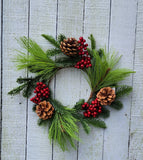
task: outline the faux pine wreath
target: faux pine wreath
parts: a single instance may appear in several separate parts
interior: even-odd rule
[[[49,125],[49,139],[54,141],[58,143],[63,151],[68,150],[67,143],[68,141],[71,145],[71,146],[75,148],[75,141],[79,141],[79,122],[83,127],[83,128],[87,134],[90,132],[90,125],[93,125],[95,127],[106,128],[105,122],[98,118],[102,117],[106,118],[109,117],[109,112],[108,108],[111,107],[117,110],[121,109],[123,105],[120,99],[123,96],[130,93],[132,90],[131,86],[124,85],[120,85],[119,82],[123,80],[132,73],[135,73],[128,69],[122,69],[115,67],[121,57],[118,57],[115,53],[111,54],[102,49],[97,50],[95,40],[91,34],[89,38],[91,42],[91,48],[88,48],[88,45],[83,37],[80,37],[78,41],[74,38],[67,38],[61,33],[56,41],[52,36],[46,35],[42,35],[46,40],[55,47],[52,49],[48,49],[46,52],[34,41],[25,37],[20,38],[19,43],[26,51],[24,54],[21,50],[15,59],[18,69],[26,69],[30,72],[35,74],[35,76],[26,78],[19,77],[16,82],[20,84],[20,86],[10,91],[9,94],[14,95],[20,93],[21,90],[24,97],[29,98],[34,90],[35,96],[30,99],[34,104],[33,110],[39,116],[38,125]],[[64,68],[68,68],[70,67],[74,67],[81,70],[88,82],[91,88],[91,93],[88,100],[80,99],[71,109],[63,105],[58,101],[54,99],[49,86],[51,80],[56,74],[60,70]],[[52,57],[58,55],[62,55],[55,58],[54,61]],[[27,50],[29,54],[27,57]]]

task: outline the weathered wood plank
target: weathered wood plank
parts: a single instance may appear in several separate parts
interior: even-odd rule
[[[119,51],[119,54],[124,56],[121,59],[120,63],[120,67],[124,68],[125,67],[132,69],[133,69],[133,60],[134,48],[135,38],[136,16],[136,12],[137,4],[135,0],[125,0],[127,1],[122,0],[118,1],[119,0],[112,0],[111,9],[111,16],[110,35],[109,48],[111,48],[112,52],[116,47],[116,51]],[[107,125],[108,127],[105,131],[104,138],[103,159],[105,160],[118,159],[126,160],[128,157],[128,148],[129,128],[130,112],[131,104],[132,98],[131,100],[131,95],[127,97],[122,99],[123,104],[124,108],[120,111],[111,110],[111,114],[110,118],[106,120]],[[124,84],[132,85],[132,76],[125,81],[124,80]]]
[[[73,37],[78,38],[82,35],[83,15],[83,7],[84,1],[73,0],[71,1],[62,0],[58,0],[58,19],[57,23],[58,23],[57,29],[59,35],[59,33],[63,33],[68,37]],[[65,69],[63,70],[57,74],[56,78],[55,97],[65,105],[69,105],[69,107],[73,107],[74,104],[80,99],[80,95],[83,89],[80,84],[80,71],[79,71],[75,69]],[[77,151],[70,148],[69,152],[66,152],[62,153],[61,149],[59,149],[55,144],[54,146],[53,159],[56,160],[62,159],[63,160],[76,160],[77,158]]]
[[[24,160],[25,158],[25,152],[26,118],[26,100],[20,95],[15,96],[15,97],[7,95],[8,91],[12,89],[14,87],[16,87],[16,78],[20,76],[21,75],[25,76],[25,72],[23,71],[17,72],[15,68],[11,58],[14,58],[15,54],[14,48],[15,49],[19,49],[19,46],[15,38],[19,38],[20,36],[25,35],[27,36],[28,26],[28,1],[26,0],[20,0],[22,1],[17,0],[11,1],[12,0],[3,1],[3,41],[3,48],[2,52],[3,56],[3,76],[2,103],[2,150],[1,157],[2,155],[2,160]]]
[[[1,61],[0,70],[0,138],[2,134],[2,120],[1,122],[2,115],[2,111],[1,113],[2,107],[2,29],[3,31],[2,23],[3,11],[3,7],[2,9],[3,5],[3,3],[4,2],[0,1],[0,6],[1,10],[0,15],[0,27],[1,25],[0,34],[0,63]],[[1,144],[0,146],[0,153],[1,151]],[[1,143],[1,137],[0,139],[0,145]],[[1,159],[1,154],[0,157]]]
[[[49,43],[42,37],[39,35],[44,34],[48,34],[53,36],[56,37],[56,17],[57,1],[55,0],[48,0],[50,1],[44,0],[31,0],[30,3],[30,18],[29,35],[32,39],[36,40],[36,42],[42,46],[45,51],[46,51],[48,47],[50,47]],[[51,160],[52,158],[52,146],[49,141],[48,136],[48,127],[39,127],[37,124],[38,117],[37,114],[32,111],[33,102],[29,102],[28,105],[28,110],[27,139],[27,159],[30,160],[47,160],[47,159]]]
[[[129,155],[129,159],[132,160],[139,160],[143,159],[143,108],[143,102],[142,104],[143,98],[142,94],[143,90],[143,82],[142,84],[143,75],[142,71],[143,67],[143,0],[139,0],[138,3],[137,21],[136,38],[135,52],[134,65],[134,69],[136,72],[136,73],[133,77],[133,88],[134,88],[132,96],[132,101],[131,120],[130,141]]]
[[[87,39],[90,34],[92,33],[94,36],[96,40],[97,46],[97,48],[102,47],[108,46],[108,42],[109,22],[110,2],[109,0],[99,0],[101,1],[95,0],[96,1],[88,0],[90,1],[85,1],[85,8],[84,27],[83,29],[84,33],[84,37]],[[93,128],[92,126],[91,131],[91,132],[88,136],[81,128],[80,132],[80,136],[84,142],[79,144],[78,155],[78,159],[81,160],[82,160],[84,156],[84,159],[90,159],[101,160],[102,158],[103,137],[103,135],[104,129]],[[85,86],[83,87],[86,89],[82,90],[82,97],[86,97],[87,100],[90,94],[90,93],[86,91],[87,88],[89,92],[90,90],[88,85],[86,81],[85,83],[84,77],[82,77],[81,82],[81,86]],[[90,44],[89,39],[88,42]]]

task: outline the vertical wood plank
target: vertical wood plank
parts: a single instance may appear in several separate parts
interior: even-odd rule
[[[48,34],[53,36],[56,37],[56,17],[57,1],[55,0],[48,0],[50,1],[44,0],[30,0],[30,19],[29,34],[30,38],[34,39],[37,43],[41,45],[45,51],[50,47],[51,47],[47,41],[42,37],[41,38],[41,34]],[[28,115],[27,134],[27,160],[51,160],[52,158],[52,146],[49,141],[48,136],[48,126],[44,128],[45,127],[39,127],[37,124],[38,117],[37,114],[32,111],[33,103],[29,101],[28,106]]]
[[[99,0],[101,1],[95,0],[96,1],[89,0],[87,1],[85,0],[85,10],[84,25],[83,29],[84,33],[84,37],[87,39],[90,34],[92,33],[94,36],[96,40],[97,48],[102,47],[108,46],[108,42],[109,24],[110,2],[110,0]],[[103,136],[104,129],[100,129],[91,127],[91,132],[88,136],[83,130],[82,128],[80,131],[80,136],[84,142],[79,144],[78,155],[78,159],[81,160],[84,158],[85,160],[89,159],[100,160],[102,159]],[[81,82],[81,86],[83,86],[88,89],[88,91],[90,91],[89,87],[87,83],[84,79],[86,78],[82,77]],[[83,98],[85,95],[87,100],[90,94],[84,89],[83,91],[82,89],[82,94]],[[88,43],[90,43],[89,41],[88,39]]]
[[[78,38],[82,35],[83,15],[83,7],[84,1],[72,0],[73,1],[67,0],[69,1],[63,0],[58,0],[58,22],[57,20],[58,25],[57,28],[58,34],[63,33],[68,37],[73,37]],[[69,105],[67,106],[72,107],[80,98],[81,87],[80,83],[80,79],[81,75],[79,70],[74,69],[64,69],[56,75],[56,80],[55,95],[56,99],[57,99],[65,105]],[[68,160],[76,160],[77,158],[77,151],[71,148],[70,148],[69,152],[65,152],[63,153],[54,143],[54,147],[53,158],[55,160]]]
[[[12,58],[14,58],[16,54],[14,50],[16,49],[20,49],[20,48],[15,38],[19,38],[22,34],[23,35],[27,36],[28,26],[28,1],[26,0],[20,0],[22,1],[17,0],[11,1],[13,0],[11,0],[3,1],[3,48],[2,52],[3,56],[3,79],[2,100],[2,150],[1,157],[2,155],[2,160],[24,160],[25,158],[25,147],[26,119],[26,100],[19,95],[15,96],[15,97],[7,95],[8,91],[9,91],[14,87],[16,87],[16,78],[22,75],[25,76],[25,72],[23,71],[17,72],[13,62],[11,62]]]
[[[134,69],[136,72],[136,73],[133,77],[133,88],[134,88],[133,92],[131,116],[131,123],[130,138],[129,159],[132,160],[139,160],[143,159],[143,108],[143,102],[142,104],[143,98],[142,94],[143,90],[143,82],[142,84],[143,75],[142,71],[143,67],[143,0],[139,0],[138,3],[137,22],[136,37],[135,54],[134,65]]]
[[[110,35],[109,48],[113,51],[115,48],[117,52],[118,50],[120,55],[124,55],[120,62],[120,67],[124,68],[125,67],[132,69],[133,69],[133,64],[134,48],[135,38],[136,16],[136,12],[137,4],[135,0],[125,0],[127,1],[122,0],[118,1],[119,0],[112,0],[111,9],[111,16]],[[107,126],[109,127],[105,130],[104,139],[104,148],[103,153],[104,151],[103,159],[105,160],[118,159],[126,160],[128,157],[128,149],[129,127],[130,114],[131,104],[131,100],[132,102],[131,95],[129,96],[121,99],[123,103],[124,107],[121,111],[119,111],[111,110],[111,114],[110,118],[106,120]],[[125,80],[123,84],[132,85],[132,76]]]
[[[2,23],[3,10],[2,6],[3,8],[3,1],[1,0],[0,3],[1,12],[0,13],[0,28],[1,26],[0,33],[0,63],[1,61],[0,70],[0,138],[2,135],[2,61],[3,63],[2,58],[2,32],[3,28]],[[0,146],[0,153],[1,151],[1,144]],[[1,137],[0,139],[0,145],[1,143]],[[1,154],[0,156],[1,158]]]

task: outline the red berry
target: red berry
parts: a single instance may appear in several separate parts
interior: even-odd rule
[[[103,111],[99,110],[97,111],[100,113]]]
[[[80,39],[78,42],[79,43],[81,43]]]
[[[86,46],[88,46],[87,42],[85,45]]]
[[[83,42],[86,42],[85,38],[84,40],[83,38]]]
[[[37,82],[37,87],[39,84],[39,82]]]
[[[78,38],[81,40],[79,41],[83,41],[83,37]]]
[[[85,108],[85,105],[83,103],[82,108]]]
[[[88,47],[84,47],[84,50],[88,49],[86,48]]]
[[[42,83],[44,82],[40,82],[40,85],[44,84]]]
[[[90,103],[95,104],[95,102],[93,101]]]
[[[82,52],[82,56],[83,55],[86,53]]]
[[[84,111],[84,116],[87,117],[87,113],[85,112]]]
[[[96,116],[97,115],[93,115],[94,119]]]
[[[88,111],[88,115],[92,114],[90,113],[92,112]]]
[[[35,93],[38,91],[34,90],[34,94]]]
[[[81,67],[77,66],[77,70],[78,69]]]
[[[81,42],[81,45],[85,44],[83,43],[85,42]]]
[[[89,67],[92,67],[92,64],[89,64]]]
[[[81,68],[85,67],[83,66],[85,65],[81,64]]]
[[[78,47],[78,51],[79,50],[82,48]]]

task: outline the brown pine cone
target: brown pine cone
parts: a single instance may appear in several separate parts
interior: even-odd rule
[[[40,118],[41,119],[45,120],[51,118],[53,114],[54,108],[50,102],[46,102],[45,100],[41,102],[36,106],[36,112],[37,114]]]
[[[115,90],[111,89],[113,88],[107,87],[105,87],[101,89],[100,90],[97,94],[97,96],[96,94],[97,98],[101,105],[110,105],[115,99],[116,95],[115,94]]]
[[[76,39],[74,38],[67,38],[69,39],[64,39],[64,41],[62,41],[60,47],[62,52],[67,55],[70,56],[74,56],[78,54],[78,43]]]

